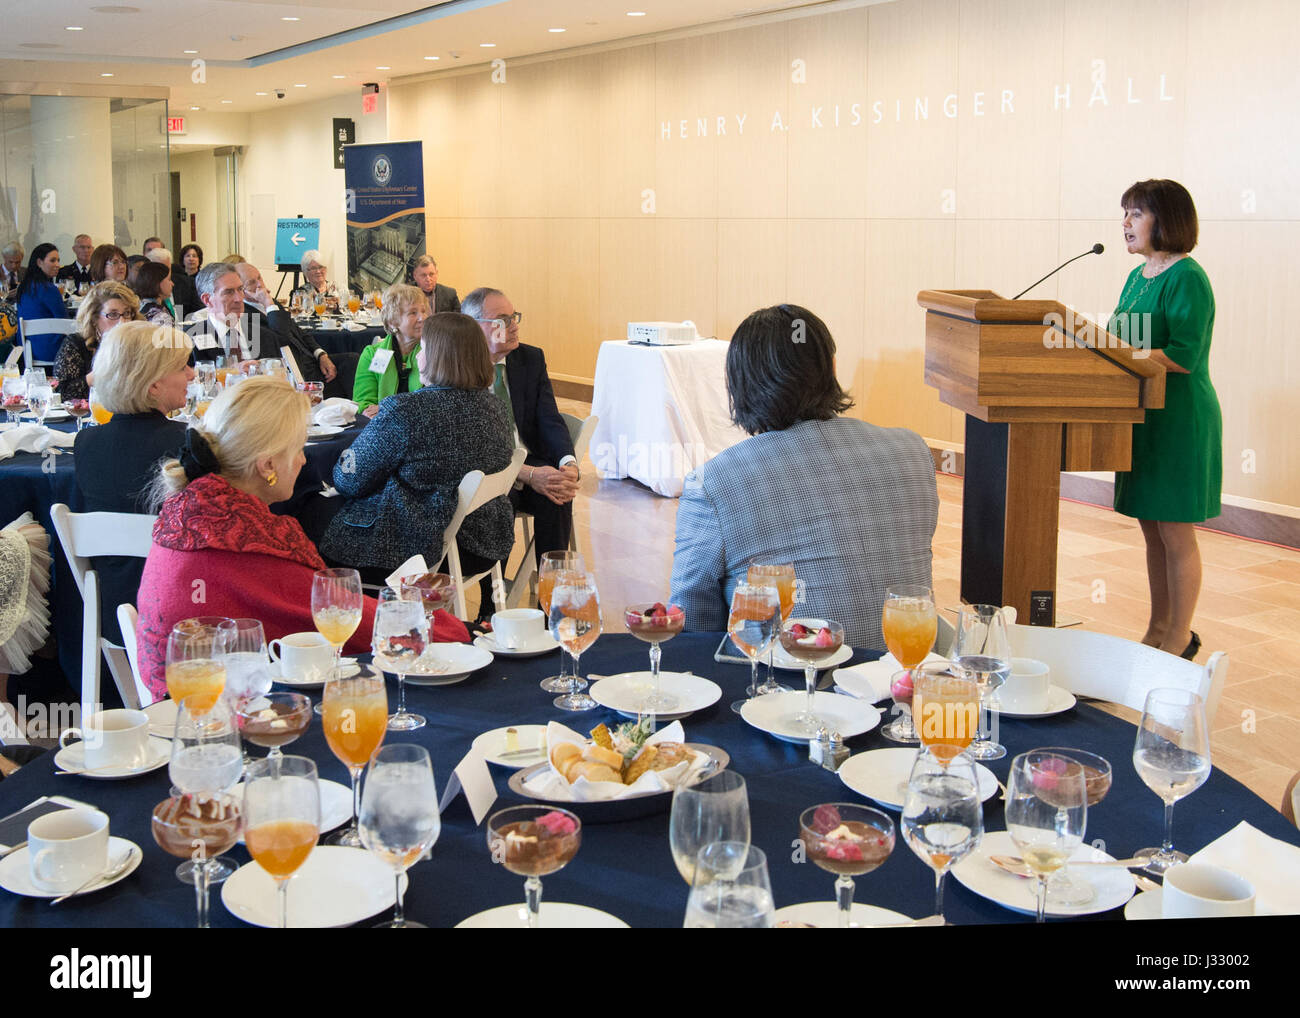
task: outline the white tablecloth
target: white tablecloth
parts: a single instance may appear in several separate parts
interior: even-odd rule
[[[674,498],[681,494],[686,474],[747,436],[730,421],[725,380],[726,342],[710,339],[683,346],[654,347],[629,344],[625,341],[601,343],[595,374],[592,413],[599,418],[589,453],[601,477],[615,479],[631,477],[660,494]]]

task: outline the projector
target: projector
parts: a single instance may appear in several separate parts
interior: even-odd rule
[[[653,345],[682,345],[694,342],[698,337],[694,323],[688,320],[684,322],[628,322],[627,341],[634,343]]]

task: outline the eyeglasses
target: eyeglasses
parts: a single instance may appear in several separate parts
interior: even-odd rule
[[[115,311],[102,311],[101,315],[104,319],[115,322],[123,319],[130,320],[134,320],[134,314],[129,311],[125,312]]]
[[[111,265],[124,266],[127,264],[125,260],[116,257],[109,260],[107,263]]]
[[[484,324],[493,323],[499,323],[508,328],[512,325],[518,325],[522,319],[522,312],[517,311],[512,314],[499,316],[490,318],[477,318],[476,321]]]

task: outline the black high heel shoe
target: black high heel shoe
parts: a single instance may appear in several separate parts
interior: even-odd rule
[[[1188,660],[1194,660],[1201,648],[1202,642],[1200,637],[1195,631],[1191,631],[1191,638],[1189,644],[1179,657]]]

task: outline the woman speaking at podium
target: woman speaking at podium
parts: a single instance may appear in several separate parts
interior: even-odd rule
[[[1216,307],[1205,270],[1188,255],[1197,243],[1198,219],[1191,196],[1183,186],[1171,180],[1154,179],[1135,183],[1121,197],[1126,250],[1145,259],[1129,274],[1108,330],[1137,347],[1149,350],[1152,359],[1166,368],[1165,408],[1147,411],[1144,423],[1133,425],[1131,470],[1116,474],[1115,510],[1139,520],[1145,541],[1151,604],[1149,625],[1141,642],[1192,660],[1200,649],[1200,637],[1190,629],[1203,574],[1194,525],[1219,515],[1222,474],[1222,420],[1218,399],[1207,369]]]

